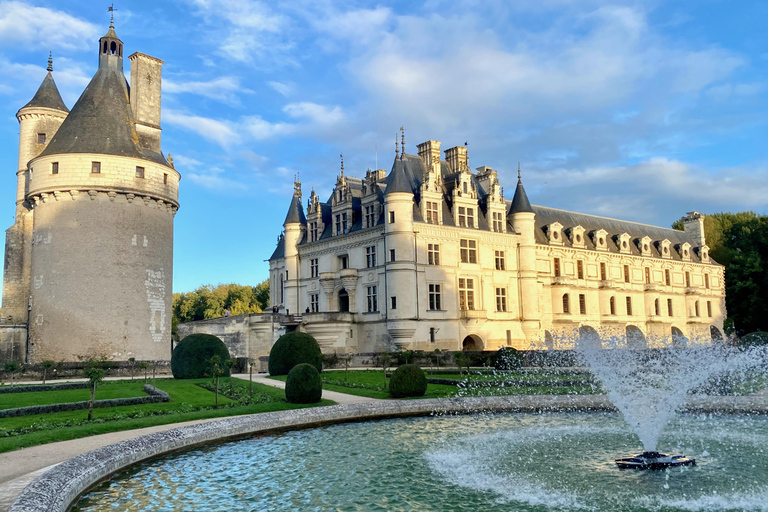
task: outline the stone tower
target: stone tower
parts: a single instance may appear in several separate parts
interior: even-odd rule
[[[523,186],[519,169],[518,171],[518,180],[514,196],[508,212],[515,232],[521,236],[519,250],[519,279],[521,291],[522,329],[527,339],[532,339],[536,337],[540,330],[539,292],[537,283],[535,227],[535,215]]]
[[[108,31],[99,41],[99,68],[69,114],[61,99],[49,72],[34,99],[19,111],[20,133],[17,209],[16,222],[7,232],[3,302],[3,324],[26,327],[25,340],[15,358],[35,362],[47,359],[69,361],[84,357],[105,357],[115,360],[161,360],[170,358],[173,243],[173,219],[178,207],[179,174],[160,152],[160,86],[162,61],[139,53],[131,55],[133,86],[129,91],[123,71],[123,45],[111,23]],[[8,352],[8,328],[0,330],[0,339]]]

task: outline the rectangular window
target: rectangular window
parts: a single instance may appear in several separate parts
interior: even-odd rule
[[[612,315],[616,315],[616,306],[615,299],[616,298],[612,297],[610,299],[610,314]]]
[[[347,213],[343,213],[342,216],[342,233],[346,234],[348,231],[348,220]]]
[[[164,173],[164,177],[163,180],[164,184],[168,185],[168,174],[166,173]]]
[[[92,162],[92,168],[91,172],[94,174],[98,174],[101,173],[101,166],[100,162]]]
[[[628,316],[632,316],[632,301],[631,297],[627,296],[626,299],[627,314]]]
[[[690,276],[690,272],[685,271],[685,285],[686,287],[690,287],[690,283],[691,281]]]
[[[378,312],[377,286],[367,286],[367,312]]]
[[[429,309],[434,311],[441,310],[441,284],[428,284],[429,296]]]
[[[426,217],[427,223],[435,224],[439,224],[438,217],[438,202],[428,201],[426,203]]]
[[[587,312],[586,307],[586,298],[585,294],[579,294],[579,302],[580,314],[585,315],[586,315]]]
[[[511,334],[511,330],[506,330],[506,338],[507,346],[511,346],[512,345]]]
[[[390,261],[393,262],[396,260],[395,255],[396,257],[395,249],[390,249]]]
[[[495,251],[495,266],[496,270],[505,270],[505,252],[503,251]]]
[[[474,208],[467,208],[467,227],[470,228],[474,228],[475,224],[474,223]]]
[[[365,206],[365,213],[366,227],[374,227],[376,224],[376,205]]]
[[[464,207],[458,207],[459,228],[460,227],[466,227],[466,208]]]
[[[341,233],[341,217],[338,213],[335,217],[335,223],[336,231],[336,235],[340,235]]]
[[[58,162],[53,162],[51,165],[51,173],[54,174],[58,174],[59,172],[59,166]]]
[[[316,258],[312,258],[314,259],[310,259],[310,263],[311,277],[318,277],[319,273],[318,272],[318,259]]]
[[[366,248],[366,268],[371,268],[377,266],[376,259],[376,246],[370,246]]]
[[[492,212],[493,227],[493,231],[498,232],[504,232],[503,225],[503,212]]]
[[[394,211],[390,211],[389,214],[389,221],[390,223],[394,223],[395,221],[395,213]]]
[[[435,342],[435,329],[434,327],[430,327],[430,342],[433,343]]]
[[[695,316],[697,317],[701,316],[700,315],[699,301],[696,301],[694,305],[695,307]]]
[[[707,274],[704,275],[705,289],[709,289],[710,287],[710,282],[709,275]]]
[[[440,248],[439,244],[428,244],[428,265],[440,265]]]
[[[396,301],[396,297],[392,296],[394,297],[391,297],[391,308],[392,310],[396,309],[397,304]]]
[[[474,310],[474,292],[473,279],[459,278],[459,304],[460,310]]]
[[[44,144],[46,141],[46,134],[44,133],[39,133],[37,134],[38,144]]]
[[[143,167],[137,166],[135,169],[135,177],[138,178],[144,178],[145,176],[145,168]]]
[[[647,267],[645,269],[645,280],[646,284],[651,284],[651,278],[650,269],[651,268]]]
[[[506,293],[506,288],[496,288],[496,312],[507,312]]]
[[[658,297],[654,302],[654,311],[656,316],[659,316],[660,314],[660,303]]]
[[[666,286],[670,286],[671,284],[670,270],[669,269],[665,269],[665,282]]]
[[[569,296],[568,294],[564,294],[562,299],[563,311],[564,314],[569,314],[570,312],[570,305]]]
[[[560,258],[554,258],[553,268],[555,277],[559,277],[561,275],[560,264]]]
[[[625,283],[629,283],[630,281],[630,274],[629,265],[624,265],[624,279]]]
[[[708,317],[712,317],[712,306],[711,301],[707,301],[707,315]]]
[[[671,298],[667,300],[668,314],[670,317],[673,316],[673,302]]]
[[[583,261],[581,260],[577,260],[577,277],[580,281],[584,279],[584,270]]]
[[[462,263],[477,263],[477,248],[476,250],[477,240],[460,239],[460,254]]]
[[[311,294],[310,297],[310,309],[312,313],[316,313],[319,312],[319,294]]]
[[[317,222],[311,222],[310,225],[310,241],[313,242],[318,240],[318,229]]]
[[[606,264],[603,262],[601,262],[600,265],[600,277],[603,281],[607,280]]]
[[[348,267],[348,257],[345,255],[339,257],[339,263],[340,269],[347,269]]]

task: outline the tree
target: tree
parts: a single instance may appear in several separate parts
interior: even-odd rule
[[[251,313],[260,313],[269,306],[269,282],[266,280],[255,286],[251,286],[234,284],[204,285],[190,292],[173,293],[173,308],[172,327],[174,332],[178,323],[221,317],[227,309],[231,315],[237,315]]]
[[[463,368],[468,366],[466,357],[463,351],[455,351],[454,354],[454,359],[459,369],[459,373],[461,377],[463,374]]]
[[[225,366],[228,370],[229,377],[228,378],[230,390],[231,394],[233,392],[232,377],[232,371],[237,364],[237,359],[233,358],[229,358],[231,359],[228,359],[224,362]]]
[[[218,408],[219,382],[220,377],[226,373],[225,368],[219,355],[213,355],[211,359],[210,373],[215,383],[215,408]]]
[[[91,391],[91,396],[89,404],[88,421],[92,420],[93,409],[95,400],[95,394],[97,386],[103,379],[105,375],[105,371],[102,366],[101,362],[92,360],[87,362],[82,374],[89,380]]]
[[[130,366],[131,380],[134,380],[135,371],[136,361],[135,357],[132,357],[128,359],[129,365]]]
[[[45,384],[46,382],[47,374],[48,370],[54,368],[55,364],[55,362],[51,360],[45,360],[40,363],[40,367],[42,368],[43,372],[43,376],[42,383]]]
[[[139,368],[144,370],[144,384],[147,384],[149,363],[145,361],[143,361],[139,363]]]
[[[4,364],[4,372],[10,374],[11,378],[11,386],[15,385],[14,384],[14,377],[16,373],[20,371],[20,364],[15,361],[9,361]]]

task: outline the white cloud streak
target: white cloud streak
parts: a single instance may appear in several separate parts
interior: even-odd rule
[[[38,7],[17,1],[1,1],[0,6],[0,45],[14,47],[24,46],[30,49],[40,49],[47,50],[53,48],[77,50],[90,49],[93,45],[93,40],[99,37],[99,30],[96,25],[61,11],[43,7]]]

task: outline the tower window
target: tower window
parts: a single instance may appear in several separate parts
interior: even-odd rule
[[[38,133],[37,136],[38,141],[37,139],[38,144],[44,144],[46,141],[46,134],[44,133]]]
[[[616,315],[616,306],[615,297],[611,297],[610,300],[610,314],[612,315]]]
[[[390,249],[390,261],[395,261],[396,259],[395,255],[396,257],[395,249]]]
[[[440,248],[439,244],[428,244],[428,265],[439,265],[440,259]]]
[[[562,298],[563,312],[564,314],[570,313],[570,309],[569,296],[568,294],[564,294]]]
[[[164,184],[168,184],[168,174],[166,173],[164,173]]]
[[[390,223],[394,223],[395,221],[395,213],[394,211],[390,211],[389,214],[389,221]]]
[[[396,309],[397,304],[396,297],[392,296],[394,297],[391,297],[391,308],[392,310]]]
[[[655,300],[654,305],[655,315],[658,316],[660,315],[660,303],[658,298],[656,299]]]
[[[459,278],[459,310],[475,310],[474,297],[474,286],[473,279],[469,279]]]
[[[107,53],[108,44],[107,41],[104,41],[103,48],[103,53]]]
[[[116,54],[117,52],[117,45],[113,40],[110,45],[110,50],[111,54]]]
[[[429,298],[429,309],[433,311],[440,310],[441,308],[441,284],[428,284]]]
[[[92,162],[92,171],[90,171],[94,174],[100,174],[101,172],[101,166],[100,162]]]
[[[57,162],[53,162],[51,165],[51,173],[54,174],[58,174],[59,172],[59,163]]]
[[[496,288],[496,312],[507,312],[506,292],[506,288]]]
[[[138,178],[144,178],[145,176],[145,168],[143,167],[137,166],[136,169],[135,177]]]

